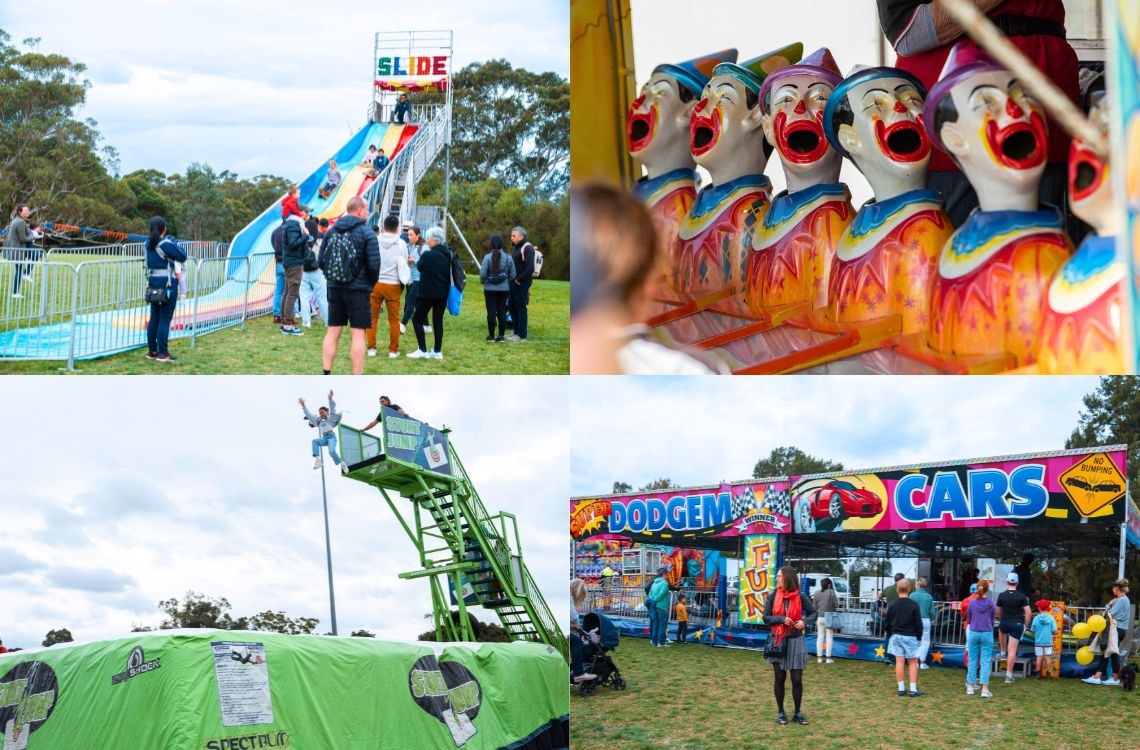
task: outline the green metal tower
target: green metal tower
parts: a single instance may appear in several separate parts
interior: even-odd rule
[[[436,635],[438,640],[475,641],[466,607],[477,604],[497,614],[504,629],[514,638],[547,643],[567,655],[568,643],[523,561],[516,518],[507,512],[489,515],[449,440],[449,429],[440,430],[384,407],[378,437],[341,424],[339,441],[342,456],[349,469],[348,477],[377,488],[419,553],[419,569],[398,574],[401,579],[429,578]],[[452,593],[459,615],[452,618]]]

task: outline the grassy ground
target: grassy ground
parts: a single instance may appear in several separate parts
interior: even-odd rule
[[[387,359],[386,317],[378,336],[379,356],[366,359],[365,374],[566,374],[569,369],[569,283],[536,279],[531,291],[528,342],[487,345],[485,311],[481,286],[476,282],[469,284],[461,317],[445,316],[444,360]],[[318,317],[302,338],[282,335],[267,315],[249,320],[245,330],[231,328],[199,337],[193,350],[188,340],[171,341],[170,350],[179,362],[165,365],[145,360],[143,350],[77,363],[75,372],[89,374],[321,374],[321,345],[325,330]],[[45,374],[62,372],[67,363],[47,362],[0,361],[0,374]],[[335,375],[350,373],[348,329],[344,331],[333,371]],[[400,351],[403,356],[417,348],[411,326],[401,338]]]
[[[759,651],[676,644],[666,649],[652,648],[645,638],[625,638],[613,657],[629,686],[623,693],[606,687],[586,698],[571,690],[572,748],[618,750],[714,750],[746,748],[811,748],[815,750],[855,748],[1019,748],[1090,749],[1137,746],[1140,723],[1140,691],[1125,693],[1118,687],[1093,687],[1074,679],[1040,681],[1033,679],[1003,685],[1003,676],[991,681],[992,700],[964,694],[965,669],[937,667],[919,672],[919,686],[927,695],[915,699],[898,697],[893,668],[881,663],[838,659],[831,665],[817,665],[813,657],[804,673],[804,710],[810,725],[776,725],[771,670]],[[790,718],[793,707],[789,680],[785,706]]]

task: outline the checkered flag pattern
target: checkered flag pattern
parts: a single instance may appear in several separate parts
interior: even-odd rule
[[[763,504],[773,515],[780,516],[787,518],[791,516],[791,500],[790,493],[787,489],[781,490],[777,490],[770,486],[766,490]]]
[[[746,487],[741,493],[733,497],[732,502],[732,518],[737,519],[756,511],[756,504],[755,495],[751,487]]]

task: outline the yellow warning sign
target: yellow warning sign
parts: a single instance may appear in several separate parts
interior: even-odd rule
[[[1059,479],[1063,490],[1081,515],[1087,517],[1101,515],[1100,511],[1125,495],[1126,481],[1119,469],[1106,453],[1097,453],[1088,456],[1061,474]]]

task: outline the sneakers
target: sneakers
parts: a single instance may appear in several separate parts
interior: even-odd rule
[[[494,339],[494,343],[503,343],[505,342],[505,338],[503,336],[499,336]]]
[[[494,343],[495,340],[493,336],[490,335],[485,339],[486,343]]]
[[[439,360],[443,360],[443,356],[442,352],[437,352],[433,351],[427,353],[428,358]]]
[[[432,326],[428,325],[424,325],[424,332],[427,333],[432,333],[433,331]]]
[[[287,327],[283,325],[279,328],[281,333],[287,335],[291,335],[300,336],[304,335],[302,331],[295,326],[291,326]]]
[[[1117,680],[1110,677],[1102,680],[1100,684],[1107,686],[1119,686],[1120,682]]]
[[[821,657],[817,657],[817,662],[818,664],[822,664],[823,662],[823,658]]]
[[[312,326],[311,320],[303,323],[303,327],[306,328],[311,328]]]
[[[1005,684],[1013,684],[1014,682],[1014,678],[1012,674],[1008,673],[1007,672],[1005,679]]]
[[[797,712],[793,716],[793,720],[798,724],[803,725],[807,725],[808,721],[802,712]]]
[[[349,472],[348,468],[346,463],[342,462],[340,465],[340,473],[343,475],[347,475]]]
[[[412,352],[407,355],[407,358],[412,359],[430,358],[429,353],[421,350],[417,350]]]
[[[919,668],[924,670],[930,668],[929,665],[925,664],[926,663],[921,663]]]
[[[573,677],[573,682],[578,683],[592,681],[597,679],[597,675],[588,673],[584,673]]]
[[[399,358],[400,354],[397,350],[396,352],[389,351],[388,356],[390,359],[394,359]]]
[[[1089,676],[1091,677],[1083,678],[1082,682],[1093,685],[1099,685],[1104,684],[1101,679],[1094,676]]]
[[[22,293],[17,292],[10,296],[14,299],[22,299],[23,297]]]
[[[784,711],[779,711],[777,718],[777,723],[781,725],[787,725],[788,721],[787,717]]]
[[[898,697],[905,697],[907,692],[903,689],[899,689],[897,692]]]
[[[990,691],[987,686],[983,686],[981,694],[981,698],[985,699],[986,698],[992,698],[993,694]]]
[[[826,664],[832,664],[834,663],[832,658],[828,657],[825,661]]]
[[[400,323],[400,333],[402,334],[406,333],[406,326],[404,323]]]
[[[966,684],[966,694],[971,696],[975,694],[975,687],[971,684]]]
[[[367,356],[370,357],[375,357],[377,354],[377,350],[374,348],[369,348],[367,351]]]
[[[166,363],[176,362],[177,358],[169,354],[159,354],[155,356],[155,361]]]
[[[321,468],[322,464],[322,460],[320,457],[316,457],[315,460],[313,467],[314,470],[318,470]]]
[[[156,360],[158,355],[154,352],[149,352],[144,356],[148,360]]]
[[[908,693],[909,697],[914,698],[920,697],[925,694],[922,690],[913,690]]]
[[[506,337],[506,341],[514,342],[523,341],[517,334],[512,333]]]

